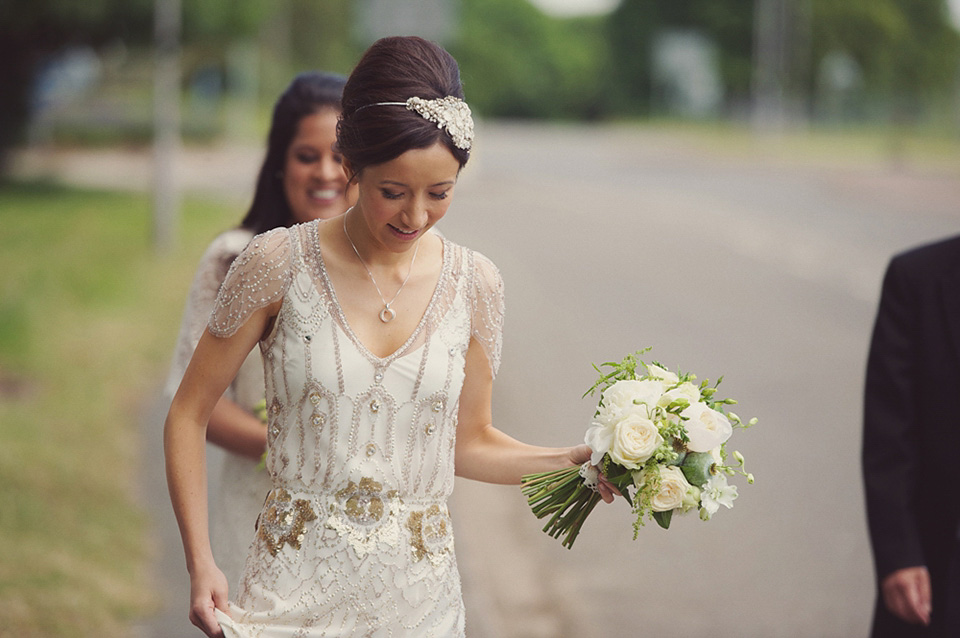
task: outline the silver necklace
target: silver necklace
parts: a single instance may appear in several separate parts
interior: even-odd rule
[[[357,248],[351,238],[347,230],[346,221],[347,214],[343,214],[343,227],[345,235],[352,247],[359,260],[364,267],[370,279],[374,285],[385,307],[379,312],[379,319],[384,323],[388,323],[396,317],[396,311],[390,306],[397,298],[411,276],[412,272],[419,248],[420,238],[417,239],[415,250],[408,273],[406,277],[401,284],[396,293],[390,301],[386,301],[371,271],[362,258]]]

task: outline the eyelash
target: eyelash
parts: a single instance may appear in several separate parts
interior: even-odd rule
[[[396,193],[389,191],[383,188],[381,191],[384,198],[390,200],[395,200],[399,199],[404,195],[401,193]],[[445,200],[449,195],[447,191],[440,193],[431,193],[430,195],[436,200]]]

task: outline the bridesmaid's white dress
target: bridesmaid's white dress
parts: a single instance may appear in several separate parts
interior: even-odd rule
[[[266,495],[273,486],[269,476],[253,459],[224,451],[219,479],[211,496],[211,544],[217,564],[227,577],[231,591],[237,587],[249,546],[255,534],[255,524]],[[224,232],[211,242],[200,261],[189,292],[165,392],[169,401],[174,395],[201,336],[206,328],[219,290],[233,262],[254,236],[251,231],[237,228]],[[263,367],[259,351],[254,350],[246,359],[224,396],[251,412],[264,398]]]
[[[494,265],[483,256],[443,238],[443,267],[435,292],[417,328],[398,351],[382,359],[372,354],[359,340],[346,321],[325,268],[318,241],[318,221],[271,231],[255,238],[233,264],[217,300],[208,328],[216,336],[231,336],[254,310],[282,298],[282,306],[272,331],[261,343],[269,421],[267,468],[272,483],[229,615],[217,612],[227,638],[386,636],[449,637],[464,636],[464,613],[447,502],[454,485],[454,444],[466,353],[472,339],[480,343],[495,374],[499,364],[503,310],[502,281]]]

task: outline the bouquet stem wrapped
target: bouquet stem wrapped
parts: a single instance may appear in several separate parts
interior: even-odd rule
[[[697,508],[701,519],[708,521],[721,505],[730,508],[737,495],[737,487],[727,483],[727,477],[740,473],[750,484],[755,479],[743,469],[744,457],[734,451],[735,466],[726,464],[726,444],[734,429],[748,427],[756,423],[756,418],[744,424],[737,415],[724,409],[735,400],[715,398],[717,382],[712,388],[707,380],[695,386],[695,375],[670,372],[656,362],[648,364],[639,359],[645,350],[627,356],[620,362],[609,362],[595,368],[602,376],[583,396],[592,395],[599,389],[602,395],[592,424],[584,438],[593,452],[590,462],[581,466],[524,476],[522,490],[537,518],[548,518],[543,530],[554,538],[562,538],[562,545],[571,549],[587,517],[601,499],[595,488],[597,471],[618,489],[635,513],[634,540],[647,518],[653,518],[662,528],[668,528],[675,512],[684,513]]]
[[[555,539],[563,536],[562,544],[569,549],[573,544],[583,524],[593,509],[601,500],[601,495],[584,480],[584,468],[575,466],[549,472],[523,476],[522,492],[527,496],[533,513],[540,519],[550,516],[543,530]],[[624,488],[633,481],[628,472],[617,476],[607,476],[607,480],[616,486],[629,503],[631,498]]]

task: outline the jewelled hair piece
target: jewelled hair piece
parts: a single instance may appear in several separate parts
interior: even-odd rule
[[[425,119],[436,124],[447,132],[456,147],[469,151],[472,145],[474,134],[474,124],[469,106],[462,100],[454,96],[447,96],[439,99],[425,99],[417,97],[412,97],[403,102],[379,102],[359,107],[356,111],[375,106],[384,106],[391,105],[404,106],[409,110],[414,111]]]

